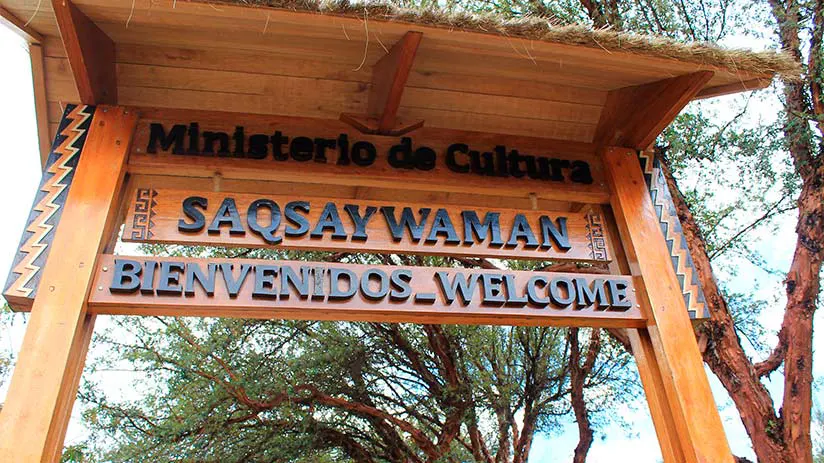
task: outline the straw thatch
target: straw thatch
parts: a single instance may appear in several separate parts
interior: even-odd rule
[[[512,19],[489,14],[475,14],[464,12],[450,13],[435,9],[407,9],[384,3],[372,2],[353,4],[346,0],[222,0],[223,3],[271,7],[275,8],[361,18],[372,20],[396,22],[469,31],[563,44],[584,46],[618,52],[627,52],[705,65],[740,72],[767,76],[777,74],[784,78],[793,79],[799,77],[801,70],[800,65],[786,53],[776,52],[756,52],[739,49],[728,49],[707,43],[685,43],[663,37],[621,32],[608,29],[596,29],[583,25],[558,25],[547,19],[535,17],[523,17]]]

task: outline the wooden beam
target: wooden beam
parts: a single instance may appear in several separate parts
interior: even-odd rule
[[[392,48],[389,53],[380,59],[373,68],[370,92],[368,102],[368,114],[378,118],[377,128],[381,133],[394,128],[398,111],[405,86],[413,64],[417,50],[422,38],[422,32],[408,31]]]
[[[49,132],[48,107],[44,63],[44,54],[42,44],[33,43],[29,45],[34,96],[35,110],[41,163],[41,167],[45,169],[49,154],[51,151],[51,138]]]
[[[120,108],[98,107],[89,132],[84,154],[80,160],[52,246],[51,254],[42,275],[43,291],[38,292],[0,419],[0,461],[17,462],[59,461],[65,432],[93,326],[93,319],[88,318],[86,300],[99,253],[106,248],[106,242],[112,235],[128,150],[137,119],[136,113]]]
[[[405,87],[423,34],[415,31],[409,31],[374,65],[372,76],[366,116],[355,115],[348,113],[341,114],[341,120],[350,124],[365,133],[396,136],[416,129],[424,125],[422,120],[400,122],[397,118],[397,114]]]
[[[595,143],[604,146],[618,146],[639,149],[647,149],[655,139],[674,119],[678,114],[704,87],[714,74],[710,71],[700,71],[647,84],[621,88],[609,92],[606,103],[602,111],[594,139]]]
[[[733,462],[732,456],[709,384],[677,277],[671,264],[669,252],[634,150],[623,148],[606,147],[602,152],[608,184],[612,193],[611,205],[633,274],[643,278],[643,283],[638,285],[641,303],[648,300],[649,340],[637,339],[632,344],[647,350],[651,345],[657,366],[639,364],[639,368],[648,379],[644,381],[646,390],[660,376],[666,395],[666,401],[673,424],[661,428],[656,423],[656,432],[675,428],[684,456],[676,461],[692,462]],[[651,399],[651,408],[661,398],[657,396]],[[665,454],[677,455],[674,450],[664,449]],[[662,417],[662,410],[651,410]],[[660,374],[655,374],[654,368],[660,369]],[[656,394],[660,394],[660,387],[656,387]],[[634,352],[636,356],[644,353]]]
[[[27,25],[26,22],[17,17],[7,10],[1,7],[0,8],[0,23],[8,27],[29,43],[41,43],[43,40],[43,36],[32,28]]]
[[[117,103],[117,91],[115,61],[115,47],[113,41],[69,0],[51,0],[67,56],[82,103],[92,105]]]
[[[764,78],[758,78],[734,83],[704,88],[695,97],[695,99],[704,99],[746,91],[763,89],[771,85],[772,79]]]

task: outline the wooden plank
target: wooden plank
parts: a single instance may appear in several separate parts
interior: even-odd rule
[[[230,193],[148,188],[132,191],[122,240],[174,244],[362,252],[394,253],[575,261],[607,261],[612,258],[603,238],[605,232],[599,216],[588,210],[572,214],[565,211],[528,211],[508,209],[462,208],[410,202],[349,200],[309,196],[304,194],[280,195]],[[234,219],[221,224],[216,218],[227,216],[223,206],[235,208]],[[406,212],[414,222],[404,227],[402,217]],[[493,217],[494,223],[488,226],[480,225]],[[419,229],[419,236],[414,239],[412,229]],[[472,225],[481,229],[479,238]],[[305,221],[303,227],[295,221]],[[258,205],[264,200],[269,205]],[[248,211],[254,212],[250,219]]]
[[[675,272],[636,156],[634,150],[610,147],[604,149],[603,155],[609,185],[612,192],[612,206],[624,246],[631,265],[644,280],[638,289],[644,292],[649,301],[650,336],[667,393],[667,402],[671,408],[686,462],[733,462],[732,457],[708,382],[701,357]]]
[[[341,112],[361,113],[365,110],[366,94],[355,89],[342,93],[335,90],[340,85],[318,81],[319,86],[330,98],[317,102],[310,84],[291,89],[287,87],[274,87],[263,96],[189,90],[139,87],[119,87],[119,96],[121,104],[133,106],[208,111],[217,108],[221,110],[240,113],[337,119]],[[531,137],[540,137],[582,142],[590,142],[595,131],[595,124],[559,121],[551,121],[540,119],[472,113],[458,110],[423,109],[402,107],[400,116],[405,120],[426,119],[430,127],[469,131],[499,133]]]
[[[603,326],[642,326],[644,319],[635,301],[632,277],[515,271],[505,271],[436,267],[406,267],[237,259],[192,259],[145,257],[130,257],[102,255],[89,299],[90,310],[98,314],[117,314],[203,316],[428,323]],[[195,265],[212,283],[205,283],[209,290],[194,281]],[[233,297],[227,290],[226,278],[239,282],[240,287]],[[604,287],[602,296],[584,296],[584,286],[593,290]],[[465,291],[449,291],[458,280],[467,285]],[[285,281],[284,268],[293,272],[292,283]],[[179,262],[184,268],[176,271],[170,262]],[[177,274],[177,288],[164,287],[164,283],[173,284]],[[335,273],[348,273],[349,277],[334,277]],[[338,288],[342,294],[333,293],[333,287]]]
[[[16,16],[3,7],[0,7],[0,24],[4,25],[21,37],[24,40],[31,44],[40,44],[43,40],[43,36],[38,32],[25,23],[26,22]]]
[[[377,127],[377,133],[381,134],[386,133],[395,128],[397,119],[397,115],[408,77],[412,68],[417,50],[423,36],[421,32],[408,31],[401,39],[392,46],[387,55],[383,57],[374,65],[373,70],[367,110],[368,115],[378,119]]]
[[[44,40],[41,45],[44,47],[44,56],[49,57],[63,58],[67,58],[66,51],[61,39],[59,35],[56,36],[52,35],[44,36]]]
[[[701,71],[694,73],[663,80],[649,84],[619,89],[610,92],[605,106],[602,112],[595,138],[595,142],[604,146],[619,146],[640,149],[647,149],[659,134],[671,123],[678,114],[697,94],[713,76],[712,71]]]
[[[48,106],[46,92],[46,86],[44,66],[44,59],[42,46],[38,43],[30,43],[29,48],[33,86],[36,121],[37,121],[38,143],[40,153],[41,165],[45,171],[48,156],[51,151],[51,138],[49,132],[49,127]]]
[[[128,64],[117,64],[121,103],[135,105],[174,106],[195,109],[215,107],[230,111],[331,118],[337,118],[340,112],[363,114],[368,97],[364,83],[324,79],[265,75],[242,72],[209,70]],[[468,94],[457,91],[416,88],[409,87],[399,114],[406,120],[429,118],[450,128],[483,130],[482,125],[493,126],[500,123],[504,131],[510,130],[518,134],[552,136],[558,134],[570,139],[590,141],[602,107],[595,105],[484,94]],[[54,89],[68,87],[66,67],[60,66],[55,69],[61,79]],[[329,97],[318,101],[319,92]]]
[[[414,152],[425,146],[434,152],[435,162],[431,169],[393,167],[389,161],[389,152],[403,141],[397,138],[354,134],[345,123],[330,120],[247,115],[235,116],[229,113],[153,110],[146,110],[137,131],[134,151],[130,157],[129,166],[130,172],[151,175],[171,174],[195,177],[211,177],[218,171],[225,178],[313,183],[511,196],[527,198],[533,193],[538,198],[595,203],[608,202],[608,195],[603,180],[602,166],[591,145],[495,134],[426,128],[419,129],[409,141]],[[245,138],[255,134],[274,134],[278,131],[293,142],[295,137],[337,139],[340,134],[348,134],[348,145],[353,148],[357,142],[369,143],[375,149],[375,158],[371,164],[359,166],[354,163],[339,166],[340,147],[329,149],[325,162],[298,162],[292,156],[287,160],[273,162],[271,151],[267,149],[266,159],[256,159],[219,156],[183,156],[162,152],[147,154],[151,122],[158,122],[168,131],[175,125],[197,122],[200,131],[218,131],[233,135],[236,126],[244,126]],[[447,165],[447,151],[454,143],[465,143],[470,150],[489,152],[499,146],[506,154],[515,149],[522,155],[535,155],[535,162],[545,166],[555,158],[561,167],[560,176],[553,180],[543,176],[543,169],[535,179],[524,173],[528,167],[521,161],[519,176],[498,170],[492,175],[479,175],[475,172],[458,173]],[[456,153],[456,163],[466,166],[471,161],[467,154]],[[587,167],[591,175],[591,183],[585,183]],[[495,164],[502,170],[506,162]]]
[[[66,208],[52,244],[52,255],[44,270],[43,279],[44,289],[37,295],[0,419],[0,461],[18,462],[59,461],[67,419],[76,391],[78,369],[82,367],[81,359],[89,331],[83,328],[86,318],[86,300],[98,254],[103,250],[114,224],[113,216],[125,171],[125,163],[131,138],[137,118],[135,114],[119,108],[98,107],[86,143],[85,152],[78,165],[66,203]]]
[[[497,195],[482,195],[475,193],[456,193],[420,190],[407,190],[395,188],[382,188],[351,185],[315,184],[310,183],[237,179],[221,177],[219,190],[215,190],[215,178],[180,177],[165,175],[132,175],[133,186],[129,191],[139,188],[170,189],[178,189],[273,195],[304,195],[310,197],[328,197],[389,202],[396,201],[400,198],[411,203],[441,204],[449,206],[536,210],[551,210],[581,212],[583,208],[593,206],[581,203],[581,207],[573,211],[568,201],[556,201],[539,198],[521,197],[509,197]]]
[[[51,0],[58,23],[62,38],[82,103],[94,105],[99,104],[117,104],[117,87],[115,69],[115,50],[113,41],[93,22],[87,17],[69,0]]]
[[[180,72],[186,69],[223,71],[228,70],[239,70],[256,76],[265,75],[295,76],[370,83],[372,64],[368,61],[361,70],[355,71],[358,63],[342,63],[303,56],[295,56],[271,50],[267,52],[253,52],[237,49],[231,50],[149,46],[138,44],[117,44],[117,61],[119,65],[147,65],[155,67],[170,67]],[[575,85],[563,85],[554,80],[557,74],[545,72],[533,72],[520,78],[504,78],[480,73],[485,68],[478,66],[471,68],[462,67],[458,70],[450,72],[445,66],[424,68],[416,65],[410,74],[406,88],[424,88],[446,90],[486,95],[511,96],[532,99],[602,106],[606,98],[606,92]],[[130,73],[121,73],[119,83]]]
[[[715,86],[709,86],[699,91],[695,98],[696,99],[705,99],[714,97],[724,95],[746,91],[763,89],[768,87],[772,83],[772,79],[759,78],[761,79],[755,79]]]

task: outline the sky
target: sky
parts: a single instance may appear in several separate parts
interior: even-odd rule
[[[3,142],[0,154],[0,197],[4,198],[0,231],[0,273],[9,269],[40,179],[40,171],[30,65],[26,46],[19,38],[4,27],[0,27],[0,63],[4,63],[3,84],[0,88],[0,101],[7,110],[0,113],[0,138]],[[653,463],[662,460],[657,440],[644,398],[640,397],[615,410],[615,416],[622,420],[598,428],[588,461],[596,463],[632,460],[637,463]],[[760,321],[773,336],[780,326],[783,314],[781,277],[769,274],[749,263],[741,261],[736,277],[716,273],[730,283],[732,289],[744,291],[757,287],[757,296],[774,301],[760,314]],[[788,269],[795,243],[794,214],[786,214],[774,228],[759,229],[750,237],[769,265],[779,269]],[[536,438],[530,463],[569,462],[577,441],[577,431],[574,423],[570,419],[560,431],[548,436],[541,435]],[[734,454],[754,459],[749,440],[729,397],[714,376],[707,370],[728,438]],[[0,323],[0,350],[17,352],[22,341],[26,318],[25,314],[16,314],[6,323]],[[109,394],[136,394],[128,386],[130,377],[124,372],[110,372],[103,380]],[[80,420],[79,407],[75,406],[67,437],[67,444],[81,442],[87,433]],[[769,101],[755,102],[757,117],[775,117],[777,105]],[[778,372],[767,385],[774,397],[781,397],[782,381]],[[824,374],[824,364],[819,353],[814,358],[814,372],[816,379]],[[100,316],[97,325],[98,330],[112,325],[109,317]],[[824,351],[820,335],[814,342],[816,353]],[[7,388],[7,384],[0,386],[0,404],[4,400]],[[754,46],[749,38],[739,44],[734,41],[730,45]],[[93,345],[91,355],[106,355]],[[715,106],[723,108],[727,101],[723,97]],[[823,315],[819,310],[815,324],[821,324]],[[5,281],[5,272],[0,277]]]

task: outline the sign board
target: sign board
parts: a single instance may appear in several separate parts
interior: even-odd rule
[[[255,318],[318,319],[394,322],[629,327],[644,327],[645,320],[637,300],[632,277],[623,276],[431,267],[406,267],[241,259],[194,259],[103,255],[100,260],[89,300],[90,311],[101,314],[228,316]]]
[[[346,185],[523,197],[533,194],[545,199],[605,204],[609,202],[602,163],[591,144],[548,143],[546,139],[422,127],[409,137],[378,136],[359,133],[340,121],[278,116],[262,116],[200,111],[150,110],[145,112],[137,128],[128,167],[132,173],[210,177],[217,171],[225,178]]]
[[[610,261],[601,215],[590,208],[579,212],[526,211],[386,202],[305,197],[238,194],[139,188],[133,192],[127,214],[123,240],[199,245],[254,247],[269,246],[313,250],[345,250],[355,252],[405,253],[436,255],[462,255],[480,257],[586,261]]]

